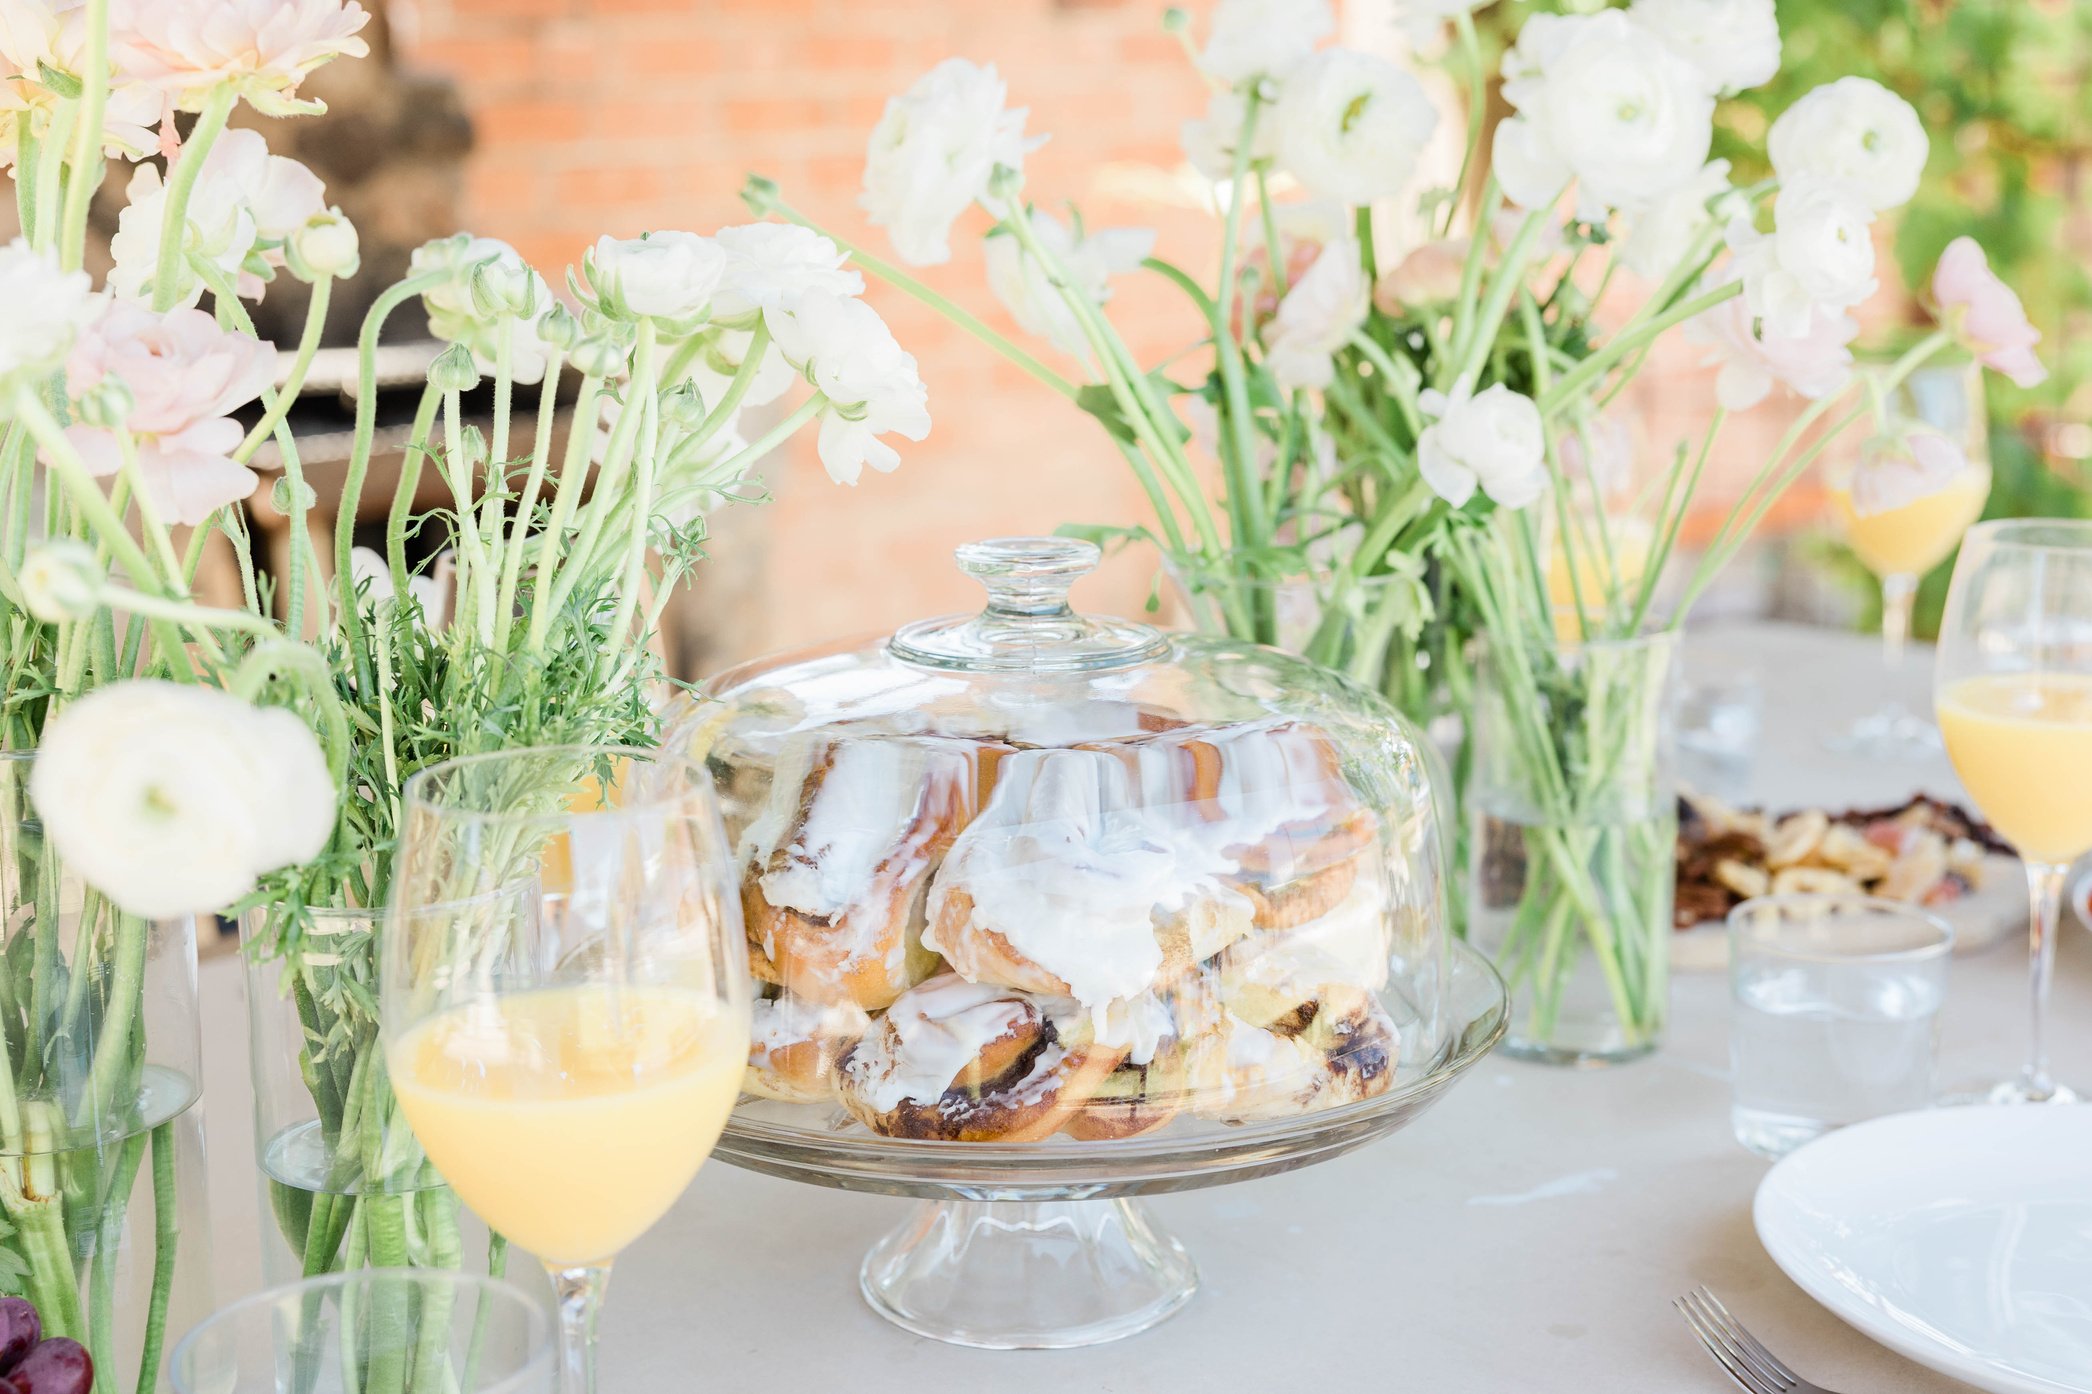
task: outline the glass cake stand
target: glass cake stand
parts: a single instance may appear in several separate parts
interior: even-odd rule
[[[1485,957],[1458,942],[1451,947],[1440,1045],[1433,1058],[1403,1067],[1389,1092],[1351,1105],[1241,1125],[1183,1121],[1146,1136],[1106,1141],[1051,1140],[1007,1145],[884,1138],[866,1130],[839,1111],[744,1098],[714,1152],[720,1160],[769,1175],[847,1190],[919,1198],[917,1212],[873,1246],[861,1267],[860,1287],[874,1311],[911,1332],[954,1344],[995,1349],[1076,1347],[1119,1339],[1153,1326],[1186,1305],[1198,1285],[1192,1258],[1137,1199],[1142,1195],[1189,1190],[1273,1175],[1341,1155],[1407,1125],[1493,1047],[1506,1027],[1505,986]]]

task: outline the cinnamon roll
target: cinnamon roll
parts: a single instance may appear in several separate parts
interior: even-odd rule
[[[1361,989],[1332,989],[1324,996],[1301,1002],[1284,1015],[1262,1024],[1245,1020],[1216,999],[1217,1012],[1191,1058],[1191,1107],[1198,1116],[1234,1123],[1305,1113],[1362,1101],[1386,1092],[1394,1082],[1399,1049],[1396,1027],[1375,998]]]
[[[1123,1049],[1126,1055],[1064,1126],[1067,1134],[1083,1142],[1133,1137],[1160,1129],[1181,1112],[1190,1082],[1193,1044],[1179,1027],[1172,995],[1150,994],[1130,1003],[1116,1004],[1104,1013],[1095,1033],[1102,1044]]]
[[[1127,762],[1108,751],[1073,748],[1017,751],[1003,759],[994,792],[979,817],[956,838],[932,888],[923,942],[969,980],[1072,998],[1087,1008],[1132,1000],[1216,954],[1250,930],[1250,901],[1220,878],[1224,864],[1177,819],[1141,806]]]
[[[925,902],[932,875],[993,777],[994,748],[949,740],[816,736],[789,743],[781,755],[767,805],[742,835],[743,899],[752,969],[759,978],[816,1001],[878,1010],[937,970],[936,954],[921,943]]]
[[[748,1067],[744,1085],[747,1093],[788,1102],[825,1102],[836,1097],[839,1058],[866,1034],[872,1018],[854,1003],[821,1003],[786,992],[753,1002]]]
[[[843,1107],[867,1127],[883,1136],[970,1142],[1036,1141],[1060,1130],[1124,1058],[1125,1050],[1098,1042],[1086,1014],[1074,1002],[965,980],[947,973],[908,990],[840,1061],[839,1082]]]

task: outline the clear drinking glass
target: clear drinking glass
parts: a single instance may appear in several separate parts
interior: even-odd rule
[[[1681,789],[1739,805],[1748,799],[1755,756],[1761,743],[1765,694],[1758,672],[1747,668],[1729,667],[1694,656],[1684,662],[1677,684],[1676,713],[1677,776]]]
[[[1939,1012],[1953,937],[1951,928],[1935,916],[1906,904],[1852,893],[1767,896],[1739,904],[1728,916],[1733,1002],[1731,1053],[1733,1076],[1732,1125],[1738,1141],[1752,1152],[1775,1159],[1830,1130],[1865,1119],[1924,1107],[1931,1100]]]
[[[553,1394],[556,1371],[550,1322],[540,1305],[516,1287],[490,1278],[429,1270],[370,1269],[315,1278],[264,1290],[215,1313],[187,1334],[175,1349],[168,1371],[177,1394],[364,1394],[377,1389],[446,1391],[450,1394]]]
[[[1948,754],[1973,801],[2025,862],[2030,891],[2031,1045],[2020,1077],[1979,1095],[1990,1102],[2070,1102],[2079,1096],[2049,1074],[2045,1022],[2063,886],[2070,865],[2092,848],[2092,622],[2092,520],[2029,519],[1983,523],[1970,530],[1953,573],[1937,654],[1935,707]]]
[[[1848,480],[1834,474],[1830,482],[1831,502],[1852,550],[1881,581],[1884,663],[1891,675],[1900,670],[1909,638],[1913,602],[1922,577],[1947,558],[1986,505],[1992,482],[1982,366],[1977,361],[1939,361],[1913,370],[1891,393],[1874,386],[1877,432],[1884,434],[1915,426],[1942,433],[1962,451],[1970,467],[1941,490],[1899,507],[1861,516],[1853,510]],[[1912,760],[1935,754],[1941,744],[1938,728],[1922,714],[1893,699],[1828,742],[1832,748],[1879,759]],[[1876,366],[1862,370],[1877,382],[1886,369]]]
[[[749,974],[739,901],[712,783],[702,765],[656,752],[614,748],[537,748],[464,758],[428,768],[406,783],[400,846],[382,956],[381,1025],[393,1091],[429,1158],[474,1213],[544,1262],[558,1296],[566,1394],[595,1390],[594,1326],[613,1258],[668,1211],[712,1150],[740,1088],[748,1052]]]

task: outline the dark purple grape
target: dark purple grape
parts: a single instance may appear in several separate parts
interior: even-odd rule
[[[0,1374],[10,1370],[38,1343],[41,1332],[39,1315],[33,1304],[21,1297],[0,1297]]]
[[[93,1382],[93,1362],[86,1349],[76,1341],[61,1337],[41,1341],[7,1376],[18,1394],[90,1394]]]

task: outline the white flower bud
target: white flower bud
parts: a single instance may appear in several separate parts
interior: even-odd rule
[[[685,380],[660,396],[661,417],[667,423],[686,429],[694,429],[703,423],[708,413],[707,407],[694,381]]]
[[[581,329],[580,323],[564,305],[554,303],[537,322],[537,333],[544,342],[563,351],[571,351],[580,337]]]
[[[286,246],[287,259],[294,276],[309,283],[322,278],[344,279],[354,276],[360,268],[360,242],[356,228],[337,208],[313,217],[292,235]]]
[[[437,356],[429,366],[427,381],[441,391],[470,391],[479,385],[480,375],[472,354],[464,345],[454,343]]]
[[[605,336],[591,336],[578,343],[572,352],[571,361],[575,368],[586,375],[594,377],[611,377],[625,365],[625,353],[620,345]]]
[[[83,619],[95,613],[106,574],[91,547],[73,537],[48,540],[31,550],[24,561],[18,576],[27,609],[38,619],[52,623]]]
[[[114,429],[126,423],[134,404],[134,397],[125,383],[112,376],[105,376],[101,381],[84,390],[73,404],[75,417],[83,424],[102,429]]]
[[[513,258],[498,257],[482,262],[473,268],[469,278],[469,289],[474,307],[481,315],[495,319],[510,317],[529,319],[543,307],[543,282],[530,267]]]
[[[280,513],[288,516],[300,508],[309,510],[317,504],[317,494],[310,484],[302,480],[293,480],[288,474],[278,478],[272,486],[271,495],[272,506]]]

